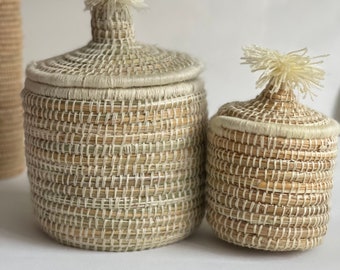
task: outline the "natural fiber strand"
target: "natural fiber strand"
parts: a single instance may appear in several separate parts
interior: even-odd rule
[[[299,50],[290,52],[286,54],[282,54],[275,50],[271,50],[254,45],[249,47],[244,47],[244,57],[240,58],[245,61],[242,63],[250,65],[252,72],[263,71],[256,84],[257,88],[262,88],[269,84],[272,86],[272,91],[275,92],[282,88],[294,90],[295,89],[304,95],[310,94],[312,97],[314,94],[311,90],[312,87],[316,87],[320,88],[323,86],[319,83],[324,79],[324,71],[316,66],[324,62],[320,59],[325,57],[325,55],[314,57],[310,57],[307,55],[308,51],[306,48]]]
[[[21,27],[20,0],[2,0],[0,4],[0,43],[1,47],[0,54],[0,179],[10,178],[22,172],[25,166],[24,161],[22,110],[20,96],[20,91],[22,87],[22,31]]]

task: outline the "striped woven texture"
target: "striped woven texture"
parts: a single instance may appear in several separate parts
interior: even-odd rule
[[[22,110],[20,96],[20,91],[22,87],[22,31],[21,27],[20,0],[0,0],[0,179],[15,176],[24,170],[24,148],[22,116]]]
[[[36,219],[46,233],[63,244],[86,249],[105,251],[131,251],[152,248],[170,244],[189,236],[200,223],[204,214],[204,171],[205,133],[207,122],[207,105],[203,82],[197,78],[200,70],[200,64],[185,54],[171,53],[166,57],[158,54],[161,49],[137,45],[132,34],[129,8],[118,1],[104,1],[92,9],[92,30],[94,40],[85,47],[60,57],[32,64],[28,69],[28,76],[22,95],[25,113],[25,127],[26,157]],[[180,80],[183,59],[199,71],[187,78]],[[156,74],[172,74],[172,82],[160,86]],[[149,76],[144,86],[139,85],[144,76]],[[113,4],[113,14],[108,13],[108,7]],[[147,85],[153,75],[157,81]],[[159,60],[159,56],[163,57],[163,65]],[[116,87],[123,83],[125,88]],[[51,84],[44,83],[51,79]],[[81,79],[83,86],[78,86]]]
[[[320,244],[326,232],[329,219],[329,202],[330,194],[333,184],[333,172],[337,151],[337,144],[338,124],[321,114],[298,103],[292,91],[281,90],[277,93],[272,93],[269,86],[258,97],[253,100],[245,102],[236,102],[225,104],[211,120],[208,133],[208,153],[207,162],[208,184],[206,197],[208,206],[207,215],[208,221],[219,238],[231,243],[246,247],[274,251],[306,250]],[[284,136],[282,131],[280,136],[273,135],[275,128],[284,126],[292,134],[297,134],[291,137]],[[328,132],[314,137],[318,130],[325,126],[329,127]],[[299,134],[300,130],[307,126],[310,134]],[[263,130],[263,124],[268,126]],[[238,125],[238,120],[243,126]]]

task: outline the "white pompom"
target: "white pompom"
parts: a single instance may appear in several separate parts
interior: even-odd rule
[[[287,90],[292,90],[296,89],[304,95],[310,94],[312,98],[314,94],[311,90],[312,87],[322,88],[321,81],[323,80],[325,72],[317,65],[324,62],[320,59],[326,56],[325,55],[314,57],[309,57],[307,54],[307,49],[298,50],[286,54],[282,54],[275,50],[271,50],[257,46],[252,46],[244,48],[244,57],[240,58],[244,60],[243,64],[249,64],[251,68],[252,72],[263,71],[263,72],[257,82],[257,88],[261,88],[269,84],[272,86],[272,91],[277,93],[283,86]]]

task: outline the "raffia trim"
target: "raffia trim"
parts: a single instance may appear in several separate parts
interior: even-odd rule
[[[71,75],[57,74],[41,71],[36,67],[37,63],[32,63],[28,68],[26,73],[27,77],[34,81],[60,87],[75,87],[98,88],[96,89],[105,88],[103,89],[112,88],[130,88],[135,87],[164,85],[176,82],[186,81],[196,77],[203,71],[203,66],[201,63],[195,66],[189,67],[183,70],[176,72],[171,72],[161,75],[150,75],[143,77],[123,77],[119,78],[111,76],[102,76],[80,75]]]
[[[319,139],[323,138],[328,137],[338,136],[340,132],[340,127],[338,123],[333,119],[329,119],[329,124],[322,126],[295,126],[282,124],[272,123],[265,123],[257,122],[241,119],[225,116],[215,116],[210,120],[209,128],[219,136],[223,137],[225,129],[237,130],[237,131],[273,137],[279,137],[301,139]]]
[[[204,88],[204,82],[200,79],[191,80],[191,81],[180,82],[173,84],[161,86],[154,86],[139,88],[135,87],[126,89],[122,88],[101,88],[94,86],[93,88],[87,87],[85,88],[53,86],[47,83],[36,82],[29,78],[27,78],[25,82],[25,90],[41,96],[72,100],[92,101],[96,100],[100,101],[107,100],[120,100],[139,99],[141,100],[146,98],[151,99],[172,98],[178,96],[186,95]]]

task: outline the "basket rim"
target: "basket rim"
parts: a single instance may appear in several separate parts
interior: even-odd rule
[[[236,130],[242,132],[268,136],[273,137],[280,137],[296,139],[320,139],[330,137],[335,137],[339,136],[340,132],[340,126],[338,122],[328,117],[328,123],[324,125],[317,125],[313,126],[309,125],[303,126],[290,125],[286,124],[274,123],[257,122],[233,117],[218,115],[214,115],[209,124],[209,129],[211,130],[219,136],[224,138],[223,134],[226,129],[232,130]]]

